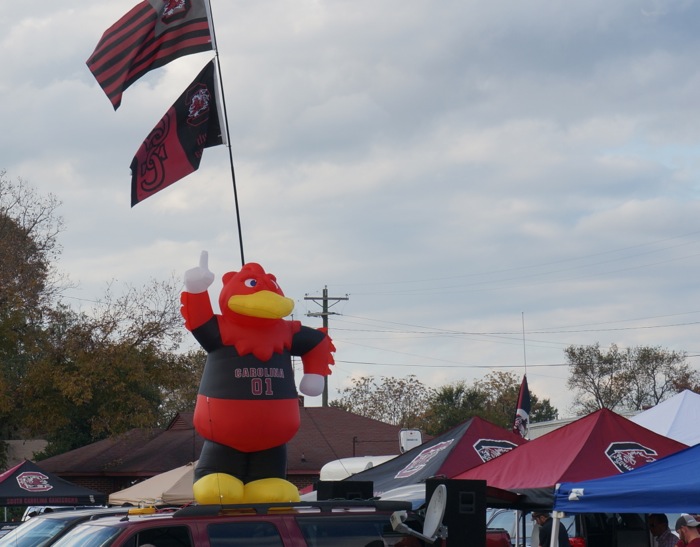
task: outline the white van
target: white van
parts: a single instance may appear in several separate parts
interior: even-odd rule
[[[390,460],[396,457],[396,455],[385,455],[383,456],[363,456],[343,458],[329,462],[322,467],[320,471],[320,480],[325,481],[339,481],[358,473]]]

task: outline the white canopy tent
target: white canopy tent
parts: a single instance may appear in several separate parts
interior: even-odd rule
[[[121,505],[128,503],[136,506],[149,505],[168,505],[179,506],[194,502],[192,486],[193,482],[193,473],[197,462],[192,462],[188,464],[171,470],[152,477],[123,490],[110,494],[108,501],[110,505]]]
[[[700,394],[686,390],[630,418],[631,421],[654,432],[683,443],[689,446],[693,446],[700,443],[700,429],[698,425],[700,421]]]

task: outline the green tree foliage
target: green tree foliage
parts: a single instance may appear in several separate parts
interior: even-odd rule
[[[28,403],[24,423],[34,433],[45,432],[50,444],[46,453],[59,453],[137,427],[150,427],[163,422],[162,412],[166,394],[177,390],[185,374],[186,360],[171,355],[184,333],[179,312],[178,287],[174,280],[169,283],[153,281],[140,290],[131,287],[120,297],[107,296],[91,315],[74,313],[65,308],[54,310],[41,356],[33,365],[23,386],[22,397]]]
[[[171,353],[164,357],[170,376],[170,386],[162,386],[161,393],[162,398],[159,415],[159,426],[165,427],[172,418],[179,412],[189,412],[194,411],[200,381],[206,359],[206,353],[202,348],[198,347],[183,353]]]
[[[429,400],[422,428],[428,435],[438,435],[474,416],[481,415],[487,405],[488,395],[476,386],[468,386],[466,382],[460,381],[455,383],[441,386],[434,391]]]
[[[340,392],[341,396],[338,400],[330,401],[329,405],[360,415],[403,427],[410,428],[418,427],[422,416],[426,409],[431,390],[423,384],[412,374],[404,378],[382,377],[378,380],[373,377],[363,377],[352,379],[352,386],[344,389]]]
[[[19,388],[36,355],[46,313],[59,287],[60,278],[55,271],[54,262],[61,250],[56,239],[63,226],[62,219],[55,214],[60,202],[53,196],[40,196],[25,181],[10,181],[4,171],[0,171],[0,440],[6,440],[17,434],[22,429],[21,412],[16,411],[24,405],[20,397]],[[0,451],[0,463],[4,463],[5,449]]]
[[[531,394],[531,405],[532,405],[530,417],[530,423],[544,422],[559,419],[559,414],[557,408],[551,405],[550,399],[544,399],[540,400],[536,395]]]
[[[329,404],[360,415],[374,418],[404,427],[415,427],[431,435],[438,435],[474,416],[478,416],[508,429],[512,427],[516,409],[520,380],[515,374],[496,371],[470,386],[462,381],[432,389],[423,385],[413,375],[402,379],[382,377],[379,382],[372,377],[364,377],[353,380],[353,386],[340,392],[343,397]],[[558,413],[547,398],[541,401],[531,392],[531,421],[543,421],[557,419]]]
[[[604,408],[620,411],[625,410],[640,410],[652,406],[685,389],[697,391],[700,383],[697,373],[686,364],[686,353],[666,350],[659,347],[642,346],[621,350],[613,343],[606,353],[601,350],[599,343],[588,346],[570,346],[565,351],[569,366],[568,387],[578,394],[573,410],[582,415]]]
[[[508,429],[512,428],[517,405],[518,396],[522,380],[520,376],[510,372],[494,371],[485,376],[482,380],[478,381],[475,385],[486,395],[486,402],[481,417]],[[531,408],[530,423],[553,420],[558,418],[558,410],[550,404],[549,399],[541,399],[530,389]]]
[[[103,297],[91,310],[79,312],[60,302],[60,291],[68,285],[54,267],[61,251],[56,239],[63,227],[62,219],[57,215],[58,202],[53,196],[41,197],[23,180],[11,181],[0,171],[0,355],[0,441],[22,435],[40,435],[50,441],[45,456],[63,452],[136,427],[164,426],[176,412],[193,409],[205,356],[201,350],[180,353],[179,348],[185,333],[179,309],[179,280],[153,281],[141,288],[128,287],[116,296],[113,284],[108,286]],[[4,466],[4,451],[0,446],[0,465]]]

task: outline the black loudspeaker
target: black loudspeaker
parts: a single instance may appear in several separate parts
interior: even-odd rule
[[[373,498],[373,481],[318,481],[316,484],[317,496],[317,500],[344,499],[350,500],[359,499],[365,500]]]
[[[445,484],[447,491],[447,502],[443,523],[448,527],[448,536],[446,542],[446,547],[484,547],[486,543],[486,481],[476,480],[426,479],[426,501],[428,501],[439,484]]]

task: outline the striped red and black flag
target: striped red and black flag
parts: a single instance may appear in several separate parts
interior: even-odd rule
[[[223,144],[223,140],[215,89],[215,65],[212,59],[167,112],[141,145],[131,163],[132,183],[132,206],[197,170],[205,148]]]
[[[86,64],[113,105],[115,110],[120,106],[123,92],[132,84],[149,71],[160,67],[182,56],[214,49],[207,12],[204,0],[143,0],[106,31]]]

